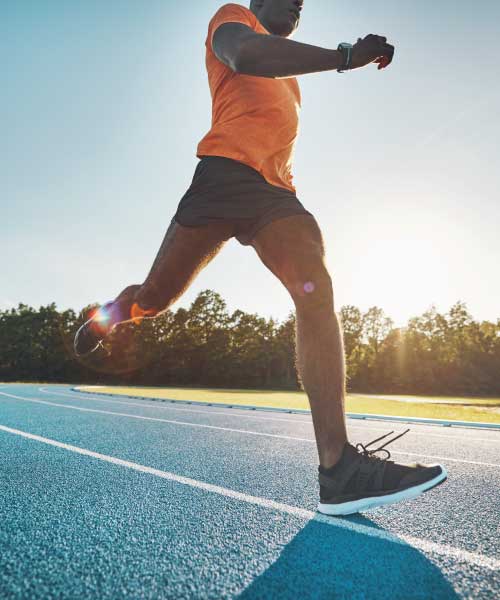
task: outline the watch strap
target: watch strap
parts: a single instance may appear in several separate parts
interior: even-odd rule
[[[340,43],[337,49],[342,53],[343,61],[342,65],[336,70],[340,73],[350,70],[352,67],[352,61],[353,45],[348,43]]]

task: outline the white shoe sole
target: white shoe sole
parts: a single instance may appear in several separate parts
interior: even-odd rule
[[[441,465],[431,465],[440,467],[442,472],[434,478],[422,484],[394,493],[384,496],[377,496],[364,498],[357,500],[336,504],[319,503],[318,507],[318,511],[323,514],[334,516],[344,516],[375,508],[379,506],[396,503],[405,500],[412,499],[443,482],[447,477],[447,470]]]

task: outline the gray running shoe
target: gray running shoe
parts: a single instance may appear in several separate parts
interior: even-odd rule
[[[391,432],[365,445],[359,443],[355,447],[349,443],[345,445],[342,456],[338,463],[329,469],[319,468],[320,500],[318,511],[324,514],[336,516],[348,515],[380,506],[414,498],[445,481],[447,474],[446,468],[438,464],[430,465],[415,464],[405,465],[389,461],[390,453],[385,447],[409,431],[406,431],[373,450],[367,449],[373,444],[389,436]],[[376,456],[377,452],[383,456]]]
[[[118,298],[105,304],[93,312],[92,317],[81,326],[76,333],[74,341],[74,350],[77,357],[86,357],[92,355],[110,355],[109,351],[103,346],[103,341],[118,324],[130,321],[138,322],[144,318],[155,316],[159,311],[153,307],[143,308],[135,301],[135,293],[140,286],[134,285],[125,289]]]
[[[104,305],[94,312],[91,318],[86,321],[78,330],[75,336],[74,343],[74,349],[76,356],[81,357],[88,356],[91,354],[97,354],[97,351],[104,348],[102,342],[106,336],[111,330],[114,324],[111,319],[112,312],[114,307],[113,303],[109,302]]]

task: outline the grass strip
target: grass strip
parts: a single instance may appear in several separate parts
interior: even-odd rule
[[[390,416],[404,416],[462,421],[500,423],[500,399],[484,398],[465,398],[410,396],[388,396],[349,394],[346,400],[346,411],[352,413],[380,414]],[[134,387],[97,386],[80,386],[79,390],[86,390],[94,393],[126,395],[150,398],[204,402],[214,404],[225,404],[290,409],[310,409],[305,392],[284,391],[225,389]]]

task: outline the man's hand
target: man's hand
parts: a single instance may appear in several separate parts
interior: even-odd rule
[[[387,43],[387,38],[372,34],[368,34],[364,39],[359,38],[357,42],[353,47],[352,62],[352,69],[363,67],[371,63],[378,64],[378,70],[386,68],[392,61],[394,53],[394,46]]]

